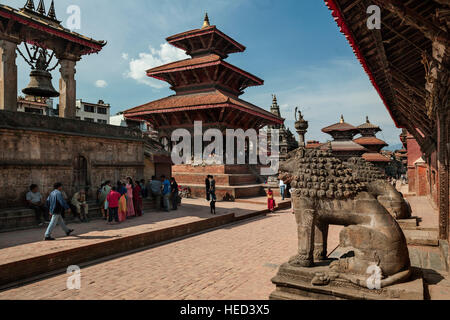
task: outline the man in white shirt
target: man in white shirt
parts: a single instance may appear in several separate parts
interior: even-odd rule
[[[44,218],[44,222],[48,223],[49,221],[49,217],[47,212],[47,208],[45,207],[43,199],[41,194],[37,185],[34,184],[30,186],[30,190],[26,195],[27,206],[35,211],[36,219],[38,225],[42,227],[43,223],[41,220],[42,215]]]
[[[279,183],[280,190],[280,192],[283,202],[285,199],[286,185],[285,185],[283,180],[280,180],[280,185]]]

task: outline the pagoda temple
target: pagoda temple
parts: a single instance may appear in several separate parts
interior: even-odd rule
[[[376,166],[380,168],[385,168],[386,166],[391,160],[385,156],[380,153],[383,148],[389,146],[386,142],[377,138],[376,135],[377,133],[382,131],[380,127],[375,125],[370,122],[369,117],[367,117],[365,123],[357,127],[361,133],[361,137],[354,140],[354,142],[362,146],[369,151],[361,156],[365,159],[365,160],[372,163]]]
[[[360,157],[364,154],[368,152],[369,150],[357,143],[353,141],[354,137],[360,133],[359,129],[352,125],[345,122],[344,116],[342,115],[339,123],[337,123],[323,129],[321,131],[334,137],[332,142],[331,140],[331,146],[333,154],[338,158],[343,161],[345,161],[353,157]],[[330,144],[324,144],[320,146],[321,149],[328,150]]]
[[[125,118],[148,121],[158,131],[160,140],[170,144],[172,132],[177,129],[183,128],[194,134],[194,121],[202,121],[204,132],[210,128],[219,129],[224,133],[228,129],[259,130],[268,126],[281,126],[285,122],[280,116],[256,106],[239,98],[247,87],[263,85],[263,80],[225,61],[229,54],[243,52],[247,49],[244,46],[222,32],[215,26],[210,25],[209,19],[206,14],[202,28],[181,33],[167,38],[168,43],[185,51],[191,58],[147,70],[147,76],[169,83],[175,94],[131,109],[124,112]],[[197,167],[188,164],[172,166],[173,174],[180,185],[190,187],[193,196],[203,196],[205,175],[212,174],[216,179],[218,197],[231,198],[246,196],[259,195],[262,190],[258,176],[248,165],[213,165]]]

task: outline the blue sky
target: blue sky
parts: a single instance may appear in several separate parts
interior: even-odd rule
[[[246,52],[232,55],[226,60],[265,80],[265,86],[250,88],[242,98],[265,109],[270,109],[272,93],[276,94],[288,127],[293,128],[295,107],[300,107],[311,126],[306,139],[326,141],[330,137],[320,132],[322,128],[337,122],[343,113],[347,122],[356,125],[362,124],[368,114],[372,122],[380,125],[383,130],[378,136],[391,144],[398,145],[400,130],[396,128],[382,102],[333,19],[330,12],[322,0],[132,0],[125,1],[110,0],[55,0],[57,17],[65,24],[70,15],[65,12],[69,5],[78,5],[81,10],[81,29],[75,31],[99,40],[107,40],[108,44],[100,54],[85,56],[77,65],[77,98],[95,102],[101,99],[111,104],[113,113],[173,94],[166,84],[145,77],[145,69],[183,58],[184,54],[166,44],[165,38],[177,33],[201,27],[206,10],[212,23],[224,32],[247,47]],[[18,56],[19,74],[19,88],[24,88],[28,82],[28,69]],[[16,8],[24,6],[25,0],[1,0],[6,4]],[[58,74],[54,72],[53,86],[58,86]],[[47,10],[51,0],[45,0]]]

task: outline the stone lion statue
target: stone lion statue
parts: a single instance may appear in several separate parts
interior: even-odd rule
[[[290,153],[287,158],[280,166],[280,179],[292,186],[292,204],[298,227],[298,239],[299,245],[298,254],[290,259],[289,264],[295,267],[313,267],[315,260],[325,260],[327,256],[327,242],[329,225],[341,225],[346,226],[340,235],[340,247],[345,248],[348,254],[330,265],[330,272],[326,275],[318,275],[313,281],[313,285],[325,285],[335,278],[345,279],[357,285],[364,286],[368,277],[367,273],[369,268],[375,266],[381,270],[381,288],[408,280],[411,274],[409,254],[405,237],[399,225],[384,206],[374,196],[378,192],[369,192],[373,187],[368,186],[375,182],[362,181],[350,168],[332,155],[330,151],[316,150],[308,150],[303,147]],[[373,172],[370,180],[382,180],[382,174]]]
[[[344,165],[352,170],[353,177],[357,178],[360,181],[367,183],[367,191],[377,198],[377,199],[388,211],[396,220],[411,218],[412,214],[411,209],[400,192],[386,180],[387,176],[372,164],[366,161],[362,158],[355,157],[348,160]]]

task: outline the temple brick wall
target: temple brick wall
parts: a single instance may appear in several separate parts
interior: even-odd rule
[[[42,194],[47,195],[53,188],[54,183],[59,182],[64,183],[64,189],[69,197],[80,189],[88,188],[88,195],[91,199],[95,199],[96,190],[102,181],[109,180],[115,182],[128,176],[135,178],[143,178],[144,170],[144,142],[139,132],[131,129],[68,119],[54,118],[30,114],[5,111],[0,111],[0,208],[23,206],[25,202],[25,195],[31,184],[37,184]]]

